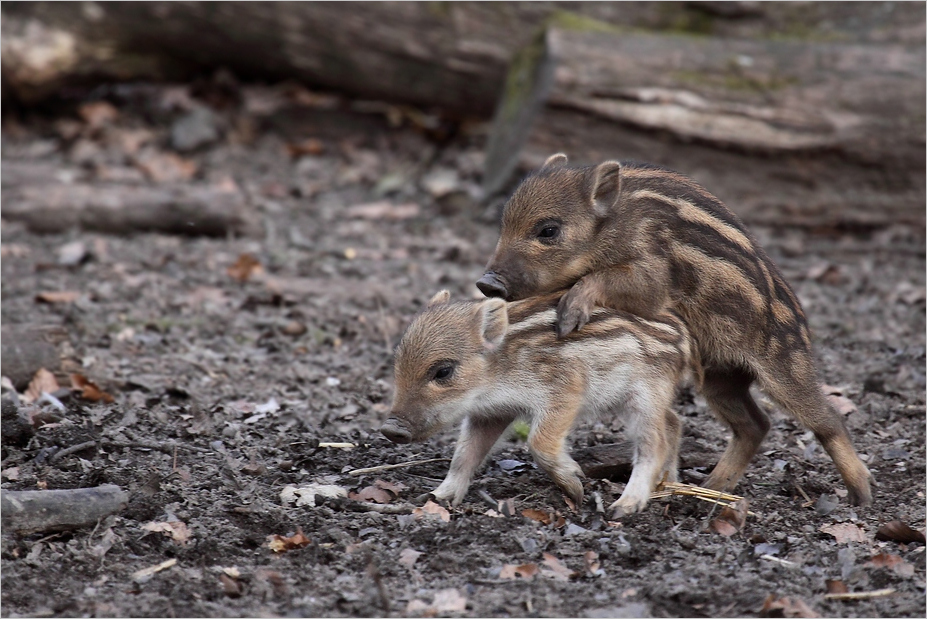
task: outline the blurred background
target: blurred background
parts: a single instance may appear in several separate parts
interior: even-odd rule
[[[408,127],[438,153],[449,143],[473,147],[465,161],[424,180],[433,193],[462,193],[484,205],[506,191],[517,176],[557,150],[567,152],[574,163],[590,163],[609,158],[646,160],[674,168],[696,178],[749,221],[856,227],[923,221],[925,120],[924,9],[918,3],[738,2],[331,3],[15,2],[3,7],[2,69],[5,136],[36,113],[67,114],[49,136],[71,161],[104,181],[209,176],[209,165],[188,155],[223,142],[249,143],[270,130],[283,137],[295,162],[347,137],[370,139],[382,130]],[[109,130],[126,123],[119,110],[136,115],[140,124],[169,131],[167,138],[139,133],[105,145],[84,129]],[[377,177],[381,194],[400,182],[370,165],[361,173]],[[27,215],[7,199],[4,217],[36,217],[34,200]]]

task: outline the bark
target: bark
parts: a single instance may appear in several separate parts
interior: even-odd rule
[[[27,174],[16,173],[20,166],[4,164],[4,189],[3,218],[12,221],[23,221],[31,231],[39,233],[59,233],[75,227],[87,230],[121,234],[150,231],[174,234],[216,236],[258,234],[260,226],[239,190],[234,187],[220,187],[201,183],[172,185],[127,185],[112,183],[51,183],[38,183]]]
[[[37,100],[70,85],[100,80],[187,79],[225,67],[244,79],[273,80],[290,79],[359,96],[438,107],[464,116],[490,116],[512,54],[530,41],[538,28],[553,17],[581,23],[584,16],[616,25],[745,38],[775,35],[867,39],[890,37],[923,40],[923,11],[914,3],[859,2],[827,7],[827,3],[685,2],[153,2],[62,3],[26,2],[2,4],[3,87],[25,100]]]
[[[577,29],[552,27],[520,52],[512,64],[490,133],[483,189],[491,194],[505,188],[515,170],[534,168],[553,152],[564,151],[574,163],[593,163],[608,159],[647,160],[693,176],[749,221],[776,221],[787,217],[791,223],[849,223],[922,222],[925,193],[925,57],[923,45],[831,43],[759,40],[728,40],[618,31],[602,25]]]
[[[2,504],[2,524],[5,529],[11,529],[20,533],[54,530],[63,530],[95,525],[101,519],[125,508],[128,502],[128,493],[114,485],[104,485],[99,487],[64,490],[27,491],[0,491],[0,504]]]
[[[590,478],[607,479],[620,479],[629,477],[633,468],[634,445],[630,440],[616,443],[599,445],[576,451],[573,455],[582,468],[585,475]],[[693,439],[686,437],[681,441],[679,455],[679,468],[711,467],[716,463],[720,453],[706,449]]]

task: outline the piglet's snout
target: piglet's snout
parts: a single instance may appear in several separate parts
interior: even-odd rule
[[[396,418],[388,418],[380,429],[381,433],[392,442],[400,444],[410,443],[412,440],[411,432]]]
[[[494,271],[487,271],[476,283],[477,288],[487,297],[494,297],[505,298],[509,295],[505,285]]]

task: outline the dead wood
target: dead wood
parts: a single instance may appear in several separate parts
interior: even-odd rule
[[[0,504],[2,504],[2,527],[21,533],[52,530],[62,530],[94,525],[101,519],[126,507],[128,500],[128,493],[114,485],[104,485],[99,487],[62,490],[26,491],[0,491]]]
[[[201,184],[190,184],[171,186],[147,186],[104,184],[87,184],[17,185],[12,183],[4,183],[3,217],[7,220],[24,222],[31,231],[39,233],[58,233],[77,227],[86,230],[120,234],[143,231],[205,236],[254,235],[260,228],[238,189]]]
[[[597,445],[583,449],[577,449],[573,455],[583,470],[586,477],[604,479],[620,479],[629,477],[633,467],[634,444],[630,441],[623,441],[617,443]],[[709,467],[716,463],[719,453],[706,449],[689,436],[682,440],[679,453],[680,461],[680,468]]]
[[[772,223],[877,225],[892,222],[924,222],[925,56],[923,44],[867,44],[772,40],[735,40],[623,31],[601,24],[580,29],[553,26],[515,56],[494,118],[487,153],[484,189],[490,194],[504,189],[516,170],[538,167],[550,153],[566,152],[573,163],[586,164],[611,159],[651,161],[687,173],[715,193],[745,219]]]

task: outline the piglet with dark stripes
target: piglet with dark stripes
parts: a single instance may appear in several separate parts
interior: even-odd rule
[[[587,167],[568,167],[565,155],[557,154],[519,186],[504,208],[501,236],[483,277],[476,285],[487,295],[512,301],[568,288],[558,307],[557,325],[560,336],[585,331],[594,307],[606,306],[648,318],[670,309],[679,314],[694,339],[704,371],[703,394],[714,412],[732,429],[733,438],[705,484],[714,489],[729,490],[738,482],[769,429],[769,420],[750,395],[750,386],[755,380],[769,396],[814,433],[836,465],[848,489],[850,502],[863,505],[871,503],[870,474],[856,453],[842,418],[828,403],[818,383],[807,322],[800,303],[783,276],[738,218],[708,191],[682,175],[651,165],[610,161]]]
[[[654,485],[663,478],[676,481],[680,423],[672,407],[678,384],[692,377],[698,380],[697,366],[693,365],[690,340],[682,322],[671,312],[659,312],[647,320],[617,310],[595,309],[590,312],[583,330],[558,339],[555,328],[558,293],[512,303],[497,299],[450,303],[448,291],[441,291],[409,326],[396,350],[395,369],[396,392],[390,415],[380,431],[397,444],[424,440],[446,427],[462,419],[462,429],[447,477],[432,495],[457,504],[465,497],[473,475],[506,428],[518,417],[529,421],[528,446],[536,462],[579,507],[583,499],[582,471],[568,453],[567,437],[581,414],[623,415],[628,435],[635,443],[632,475],[623,494],[612,506],[615,518],[644,509]]]

